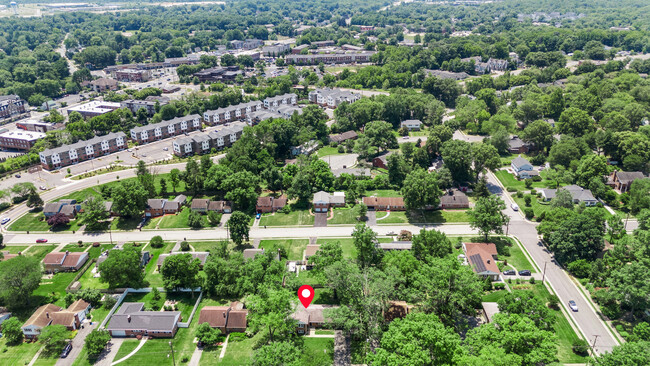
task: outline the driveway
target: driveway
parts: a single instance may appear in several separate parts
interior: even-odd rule
[[[73,364],[81,351],[82,347],[83,349],[85,339],[88,334],[100,324],[98,322],[94,322],[90,326],[90,322],[84,321],[83,325],[84,327],[83,329],[79,329],[76,335],[72,341],[72,349],[66,359],[59,358],[55,365],[58,366],[69,366]]]
[[[315,216],[314,227],[326,227],[327,225],[327,223],[328,213],[315,213]]]
[[[125,338],[112,338],[109,342],[104,352],[100,356],[98,360],[93,366],[110,366],[114,360],[117,354],[119,349]]]
[[[329,164],[332,170],[337,169],[341,169],[345,167],[349,168],[355,165],[357,161],[358,154],[343,154],[341,155],[331,155],[322,157],[321,159]]]
[[[377,211],[371,210],[373,211],[369,210],[366,214],[367,220],[367,225],[372,226],[377,225],[376,212]]]
[[[335,331],[334,352],[334,366],[346,366],[351,365],[350,344],[349,338],[344,336],[342,331],[338,330]]]

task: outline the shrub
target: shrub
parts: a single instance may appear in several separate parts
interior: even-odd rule
[[[516,194],[517,198],[523,198],[524,195],[522,191],[517,190],[517,193]]]
[[[626,341],[630,341],[630,334],[626,331],[621,331],[623,332],[619,332],[620,336],[624,338]]]
[[[493,285],[495,290],[501,290],[505,289],[505,283],[496,283]]]
[[[340,145],[339,147],[338,145],[337,152],[340,153],[344,153],[345,151],[345,150],[344,146]]]
[[[221,222],[222,214],[215,211],[209,211],[207,216],[208,218],[209,223],[214,226],[218,225]]]
[[[571,274],[578,278],[583,279],[588,277],[591,272],[591,263],[590,263],[584,259],[580,259],[567,264],[567,268]]]
[[[532,178],[533,182],[541,182],[542,180],[541,176],[533,176]]]
[[[3,202],[1,203],[0,204],[0,211],[3,211],[12,206],[11,205],[9,202]]]
[[[534,196],[538,194],[539,193],[535,190],[537,189],[532,188],[530,191],[530,194]]]
[[[232,332],[234,333],[230,333],[229,342],[236,342],[245,340],[247,338],[245,334],[240,332]]]
[[[190,250],[190,246],[188,242],[187,241],[183,241],[182,243],[181,241],[180,247],[181,251],[188,251]]]
[[[577,354],[582,356],[586,356],[588,355],[589,347],[588,343],[585,340],[581,339],[575,339],[573,343],[572,348],[573,352]]]
[[[181,358],[181,362],[183,363],[187,363],[189,360],[189,356],[185,355]]]
[[[535,284],[535,280],[536,281],[534,277],[531,277],[529,281],[530,284]]]
[[[291,209],[290,205],[285,205],[283,208],[278,210],[277,212],[281,212],[282,213],[287,214],[291,213]]]
[[[533,211],[532,207],[527,207],[523,209],[525,216],[525,217],[530,220],[534,217],[534,209]]]
[[[617,302],[613,301],[609,302],[603,306],[601,306],[601,309],[604,315],[610,319],[616,319],[620,317],[621,313],[620,305]]]
[[[551,308],[556,309],[560,308],[559,307],[559,300],[558,296],[554,295],[551,295],[549,298],[548,306]]]
[[[109,295],[106,295],[103,301],[103,307],[107,309],[110,309],[116,304],[117,300],[113,297]]]
[[[151,238],[149,243],[152,248],[159,248],[163,247],[164,243],[164,242],[161,236],[157,235]]]
[[[483,289],[485,291],[491,291],[493,287],[492,282],[489,278],[487,278],[484,280],[484,284]]]
[[[530,179],[525,179],[524,182],[526,188],[528,189],[532,188],[532,183],[534,182]]]
[[[532,196],[531,195],[527,195],[524,197],[525,205],[525,206],[530,207],[531,205],[532,200]]]
[[[508,187],[506,190],[508,191],[506,192],[517,192],[517,189],[512,187]]]

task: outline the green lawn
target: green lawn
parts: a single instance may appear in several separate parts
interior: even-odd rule
[[[334,335],[335,333],[335,331],[334,330],[330,330],[316,329],[315,332],[316,335]]]
[[[96,289],[108,289],[108,283],[104,283],[100,281],[100,277],[94,277],[93,269],[96,267],[93,263],[86,271],[79,280],[81,284],[81,288]]]
[[[482,302],[496,302],[507,294],[509,292],[506,290],[497,290],[499,291],[494,291],[487,294],[483,295],[482,300]]]
[[[34,296],[45,297],[53,293],[58,297],[58,299],[55,304],[62,307],[64,306],[64,299],[66,292],[66,288],[72,281],[77,274],[74,272],[62,272],[54,275],[52,279],[42,279],[40,285],[33,293]]]
[[[39,262],[49,253],[56,248],[56,245],[48,244],[39,244],[32,246],[24,255],[31,256],[36,258],[40,261]]]
[[[50,227],[44,219],[42,212],[37,212],[35,213],[29,212],[22,216],[15,221],[9,226],[8,230],[13,231],[48,231]]]
[[[532,197],[531,202],[531,206],[533,210],[535,217],[539,217],[542,213],[550,209],[551,208],[549,202],[545,202],[543,203],[535,197]],[[519,198],[515,195],[512,195],[512,197],[515,201],[519,207],[519,209],[523,212],[526,207],[524,198]]]
[[[321,366],[332,365],[333,361],[333,356],[334,340],[331,338],[313,338],[303,337],[304,345],[302,359],[302,365],[315,365]]]
[[[530,190],[525,186],[525,180],[518,180],[514,175],[510,173],[506,170],[499,170],[495,172],[495,175],[506,189]],[[547,187],[550,182],[546,180],[541,181],[532,183],[532,188],[543,188]]]
[[[466,210],[436,210],[432,211],[426,211],[422,212],[418,211],[391,211],[389,215],[388,215],[380,211],[376,212],[383,218],[376,223],[380,224],[392,224],[409,223],[413,224],[424,223],[460,223],[469,222]]]
[[[11,254],[16,254],[20,252],[24,252],[30,246],[7,246],[3,248],[0,251],[7,251]]]
[[[277,247],[282,247],[286,252],[289,260],[302,260],[304,251],[309,242],[309,239],[288,239],[284,240],[262,240],[260,243],[260,247],[268,251],[273,249]]]
[[[317,151],[317,155],[319,158],[321,157],[333,155],[342,155],[342,153],[339,153],[337,147],[332,147],[326,146],[321,148]]]
[[[0,338],[0,365],[27,365],[31,360],[40,348],[42,344],[36,343],[21,343],[17,345],[6,345],[6,338],[2,338]]]
[[[313,272],[312,271],[304,270],[305,271],[300,271],[298,277],[299,283],[302,285],[306,284],[309,285],[318,285],[319,281],[313,276]]]
[[[191,211],[190,207],[184,207],[180,213],[176,215],[167,215],[163,217],[158,225],[160,229],[175,228],[188,228],[187,220]]]
[[[357,219],[359,215],[359,206],[356,206],[352,208],[334,208],[334,214],[332,219],[328,220],[328,225],[338,225],[349,224],[354,225],[359,222]]]
[[[135,339],[125,339],[121,345],[114,359],[116,361],[122,358],[133,351],[138,345],[140,341]],[[132,359],[129,359],[129,363],[130,361]]]
[[[308,210],[294,210],[287,214],[277,212],[273,214],[267,214],[263,215],[260,221],[260,226],[284,226],[307,225],[314,225],[314,216],[310,214]]]
[[[258,334],[251,338],[236,342],[229,341],[224,358],[217,364],[221,365],[236,366],[246,365],[250,363],[253,352],[253,346],[259,338],[262,338],[264,332],[259,332]],[[203,360],[205,356],[201,360],[201,365],[204,366]]]
[[[177,301],[176,308],[178,312],[180,310],[183,321],[186,321],[189,317],[198,297],[198,293],[192,298],[190,294],[182,293],[174,293],[160,292],[161,298],[160,300],[153,300],[153,293],[149,292],[150,293],[130,293],[125,297],[124,302],[143,302],[146,309],[151,309],[154,311],[160,310],[166,300],[173,300]]]

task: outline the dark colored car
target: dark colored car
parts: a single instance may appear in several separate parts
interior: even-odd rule
[[[46,239],[38,239],[37,238],[36,243],[46,243],[49,241]]]
[[[520,272],[519,270],[519,275],[522,276],[531,276],[531,271],[529,270],[521,270]]]
[[[516,275],[516,271],[511,269],[512,270],[507,270],[502,273],[505,275]]]
[[[69,342],[64,348],[60,356],[62,358],[66,358],[68,356],[72,349],[72,346]]]
[[[15,177],[17,178],[21,178],[21,175],[20,174],[16,174]]]

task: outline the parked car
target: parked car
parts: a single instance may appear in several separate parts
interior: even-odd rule
[[[163,149],[164,151],[168,151],[168,147],[164,147]]]
[[[531,276],[531,271],[529,270],[520,270],[519,273],[520,276]]]
[[[519,210],[519,206],[515,203],[513,203],[512,202],[511,207],[514,211],[518,211]]]
[[[505,275],[516,275],[516,271],[511,269],[512,270],[507,270],[502,273]]]
[[[38,187],[40,188],[38,189],[42,190],[46,190],[47,188],[44,186],[42,185]]]
[[[0,224],[4,225],[5,224],[10,221],[10,218],[5,218],[7,217],[3,218],[0,222]]]
[[[570,300],[568,303],[571,310],[575,312],[579,311],[578,310],[578,307],[575,301],[574,300]]]
[[[46,243],[49,241],[46,239],[40,238],[42,239],[38,239],[37,238],[36,243]]]
[[[64,348],[60,356],[61,358],[65,358],[68,356],[72,349],[72,344],[70,343],[68,343]]]
[[[21,178],[21,175],[20,174],[16,174],[15,177],[17,178]]]
[[[256,219],[260,219],[261,217],[261,213],[257,213],[256,215]]]

